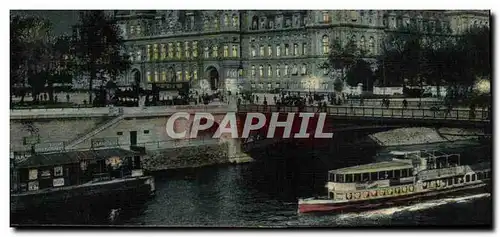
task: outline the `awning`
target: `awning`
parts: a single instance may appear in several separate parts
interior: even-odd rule
[[[25,168],[38,167],[60,165],[65,164],[78,163],[84,160],[98,160],[105,159],[111,157],[117,156],[122,158],[123,157],[138,155],[138,153],[136,152],[119,148],[108,148],[106,149],[78,151],[74,151],[51,153],[43,153],[37,154],[26,159],[14,165],[17,168]]]

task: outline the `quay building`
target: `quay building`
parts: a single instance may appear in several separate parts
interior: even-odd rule
[[[376,56],[381,54],[381,46],[386,36],[404,26],[415,26],[422,32],[429,34],[459,34],[471,26],[489,25],[490,15],[488,11],[440,11],[436,10],[418,11],[366,10],[119,10],[112,13],[119,25],[126,42],[126,49],[132,63],[131,68],[119,79],[118,84],[124,86],[139,85],[145,89],[150,89],[154,83],[177,82],[189,82],[192,88],[199,88],[205,90],[225,90],[236,91],[245,86],[254,91],[267,91],[275,89],[333,91],[333,79],[340,75],[324,70],[320,66],[326,59],[329,52],[331,43],[335,40],[344,44],[350,40],[366,52],[366,60],[373,63],[373,71],[376,67]]]

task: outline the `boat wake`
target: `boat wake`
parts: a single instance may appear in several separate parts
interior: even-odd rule
[[[390,216],[398,213],[405,212],[412,212],[424,210],[429,209],[448,204],[455,203],[466,203],[477,199],[490,197],[492,195],[489,193],[482,193],[468,196],[456,197],[425,201],[421,203],[413,204],[406,206],[402,206],[386,208],[356,213],[348,213],[339,215],[338,218],[342,220],[348,219],[365,218],[369,219],[374,218],[379,218],[385,216]]]

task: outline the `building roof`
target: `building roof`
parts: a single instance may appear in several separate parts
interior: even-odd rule
[[[408,169],[413,167],[411,163],[404,162],[400,161],[383,161],[385,162],[380,162],[361,165],[343,168],[335,170],[330,171],[330,173],[341,174],[350,174],[367,173],[385,171],[405,169]]]
[[[115,156],[121,157],[132,156],[137,154],[136,152],[119,148],[108,148],[104,149],[94,150],[77,151],[73,151],[50,153],[43,153],[37,154],[26,159],[14,165],[17,168],[23,168],[38,167],[58,165],[66,164],[77,163],[84,160],[97,160],[104,159]]]

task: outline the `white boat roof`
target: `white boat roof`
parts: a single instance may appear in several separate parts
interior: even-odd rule
[[[414,154],[418,154],[422,152],[423,151],[417,150],[419,151],[391,151],[390,154],[395,155],[401,155]]]
[[[392,160],[394,161],[386,161],[380,162],[361,165],[343,168],[329,171],[329,173],[340,174],[351,174],[366,173],[370,173],[384,171],[397,170],[413,168],[413,167],[411,163],[397,160]]]

